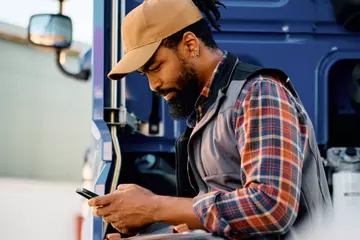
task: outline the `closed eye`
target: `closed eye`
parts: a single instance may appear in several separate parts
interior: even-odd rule
[[[154,68],[147,70],[150,72],[158,72],[159,71],[162,64],[157,65],[155,68]]]

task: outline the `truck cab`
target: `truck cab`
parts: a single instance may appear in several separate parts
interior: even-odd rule
[[[318,0],[224,0],[225,9],[220,9],[222,16],[218,23],[221,27],[221,32],[214,30],[214,36],[220,48],[236,54],[241,61],[271,68],[281,69],[289,75],[314,125],[317,139],[324,161],[324,166],[328,173],[329,189],[333,190],[332,175],[343,158],[351,153],[356,162],[360,158],[360,4],[354,1]],[[59,13],[35,15],[29,21],[29,41],[34,44],[53,48],[56,55],[59,70],[78,81],[93,81],[93,94],[92,134],[94,141],[88,153],[84,166],[84,185],[100,195],[115,191],[119,183],[135,183],[161,195],[176,196],[175,142],[185,128],[185,121],[173,121],[168,113],[166,102],[150,91],[146,78],[136,73],[131,74],[120,81],[110,81],[106,76],[124,53],[121,41],[121,23],[126,14],[142,2],[137,0],[112,0],[94,1],[93,43],[92,48],[82,54],[80,61],[80,72],[71,73],[66,70],[60,60],[62,52],[72,44],[72,24],[70,18],[62,14],[64,0],[59,0]],[[90,209],[85,208],[83,230],[83,239],[99,240],[114,230],[100,219],[92,216]]]

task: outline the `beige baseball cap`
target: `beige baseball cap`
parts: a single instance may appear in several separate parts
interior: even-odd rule
[[[135,71],[140,68],[151,58],[158,48],[163,40],[168,37],[194,23],[198,21],[202,18],[202,14],[191,0],[144,0],[144,2],[127,14],[123,21],[121,30],[122,34],[122,40],[124,47],[125,54],[120,61],[116,64],[108,75],[109,78],[113,80],[119,80],[128,74]]]

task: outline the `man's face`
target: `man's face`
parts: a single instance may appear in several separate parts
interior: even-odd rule
[[[148,78],[151,90],[154,91],[163,97],[167,102],[169,107],[169,111],[173,119],[184,119],[189,116],[194,109],[195,103],[201,91],[197,72],[193,64],[185,59],[180,52],[161,46],[157,51],[153,57],[140,71],[146,74]]]

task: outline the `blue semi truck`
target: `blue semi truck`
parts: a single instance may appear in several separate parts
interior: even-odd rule
[[[359,164],[360,158],[360,1],[342,0],[222,0],[227,9],[220,9],[222,16],[219,22],[222,32],[214,31],[214,35],[219,47],[237,54],[242,61],[283,70],[289,75],[298,92],[309,115],[313,122],[319,147],[324,160],[324,166],[328,175],[329,186],[335,203],[340,209],[348,200],[340,197],[345,186],[336,186],[332,176],[343,172],[355,174],[360,171]],[[176,196],[175,151],[174,142],[185,128],[185,122],[172,120],[167,112],[167,104],[149,89],[147,80],[138,74],[131,74],[121,81],[110,81],[106,75],[123,54],[120,25],[125,15],[143,1],[139,0],[94,0],[93,44],[91,49],[83,53],[80,62],[80,73],[69,73],[61,63],[60,56],[65,49],[70,47],[72,39],[71,19],[63,14],[63,0],[59,0],[59,13],[35,15],[29,21],[29,40],[34,44],[54,48],[56,55],[56,61],[61,71],[76,80],[93,82],[93,125],[91,130],[95,141],[84,167],[91,175],[86,185],[100,195],[114,191],[119,183],[135,183],[145,187],[158,194]],[[110,226],[104,225],[101,219],[92,217],[90,210],[83,227],[83,239],[102,240],[105,234],[113,231]],[[359,193],[356,197],[360,198],[360,191],[354,187],[353,191]],[[346,184],[346,179],[340,184]]]

